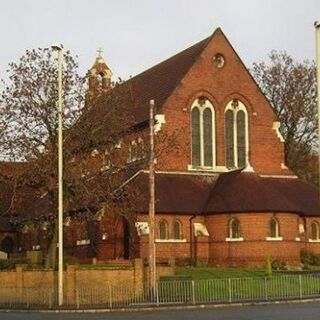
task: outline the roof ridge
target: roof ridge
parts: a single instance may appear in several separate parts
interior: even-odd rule
[[[210,36],[184,49],[183,50],[176,53],[167,58],[166,59],[159,62],[145,70],[141,72],[130,78],[126,81],[125,82],[133,80],[138,77],[144,74],[153,70],[153,69],[158,67],[159,65],[167,63],[170,60],[175,58],[181,54],[185,53],[188,51],[193,49],[197,46],[203,43],[204,46],[201,51],[202,52],[206,46],[207,42],[210,40],[213,35],[210,35]]]

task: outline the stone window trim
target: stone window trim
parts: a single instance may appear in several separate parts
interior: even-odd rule
[[[127,163],[131,163],[136,161],[137,159],[137,154],[138,146],[136,141],[134,140],[133,140],[129,143],[128,150],[128,156]]]
[[[224,240],[227,242],[240,242],[244,241],[244,238],[242,237],[236,238],[232,238],[228,237]]]
[[[280,235],[280,225],[278,219],[277,219],[274,217],[272,217],[269,222],[270,236],[267,237],[266,240],[271,241],[272,241],[273,238],[276,241],[281,241],[282,239],[282,237]]]
[[[155,239],[155,242],[158,243],[186,243],[187,241],[187,239],[183,238],[185,239],[160,239],[159,238]]]
[[[77,240],[76,243],[77,246],[86,245],[90,244],[90,239],[83,239],[81,240]]]
[[[250,164],[249,157],[250,146],[249,135],[249,121],[248,112],[246,107],[241,101],[237,99],[232,99],[227,105],[225,109],[224,116],[225,120],[227,111],[232,111],[233,115],[233,154],[234,168],[229,168],[230,170],[239,168],[238,161],[238,139],[237,116],[238,112],[242,111],[244,113],[245,117],[245,163],[246,163],[245,167],[245,171],[252,172],[254,171]],[[224,119],[225,123],[225,142],[226,140],[226,122]],[[227,150],[225,150],[225,157],[227,160]]]
[[[316,221],[312,221],[310,226],[311,230],[311,237],[309,238],[309,242],[320,242],[320,230],[319,223]]]
[[[178,219],[177,218],[174,222],[173,227],[173,239],[180,240],[182,239],[182,224],[180,220]]]
[[[128,154],[127,163],[131,163],[144,159],[146,155],[144,143],[144,141],[141,137],[137,137],[139,138],[133,140],[129,142],[128,149]]]
[[[159,235],[158,239],[163,240],[168,240],[169,238],[169,231],[168,224],[167,220],[163,219],[162,218],[159,222],[158,227],[158,235]]]
[[[100,169],[101,172],[104,172],[110,169],[111,167],[111,156],[108,148],[107,147],[105,151],[102,155],[102,165]]]
[[[283,241],[283,237],[279,237],[281,236],[277,237],[266,237],[266,241]]]
[[[216,166],[216,137],[215,110],[213,105],[208,98],[204,97],[198,97],[192,104],[190,110],[190,130],[191,134],[190,138],[191,144],[191,163],[188,167],[188,169],[197,170],[213,170]],[[199,111],[200,115],[199,123],[200,127],[200,165],[195,165],[193,162],[193,152],[192,147],[193,149],[192,136],[192,113],[195,108]],[[211,130],[212,151],[211,149],[212,155],[212,166],[205,166],[205,157],[204,134],[205,133],[204,126],[204,112],[209,109],[211,112]]]
[[[226,241],[243,241],[243,238],[241,234],[241,228],[239,219],[235,218],[231,218],[228,223],[228,236],[226,239]]]

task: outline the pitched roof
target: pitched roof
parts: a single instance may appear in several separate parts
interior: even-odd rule
[[[183,214],[196,214],[235,213],[274,212],[280,212],[297,213],[306,216],[320,216],[320,200],[318,194],[317,188],[297,178],[281,177],[266,177],[253,173],[245,173],[238,170],[227,173],[211,175],[207,175],[203,174],[199,175],[186,173],[157,173],[155,178],[156,198],[156,212],[160,213]],[[145,193],[148,185],[148,173],[144,171],[129,183],[133,183]],[[139,204],[136,211],[143,212],[148,212],[148,203],[145,201]]]
[[[124,104],[124,108],[130,108],[130,112],[134,117],[135,123],[140,123],[149,120],[149,101],[154,98],[158,113],[164,103],[200,55],[216,31],[221,29],[217,29],[211,36],[203,40],[175,55],[143,72],[126,81],[122,84],[107,92],[107,95],[113,94],[122,96],[120,103]],[[112,101],[109,100],[101,104],[102,108],[112,107]],[[93,115],[96,111],[95,106],[91,108]]]
[[[239,170],[228,173],[222,174],[219,178],[212,193],[209,201],[203,213],[222,212],[293,212],[305,215],[320,215],[320,202],[317,190],[315,187],[297,178],[275,177],[260,176],[252,173],[244,173]]]
[[[157,173],[155,179],[156,201],[155,205],[156,209],[156,212],[168,213],[197,214],[201,214],[205,201],[209,197],[211,189],[218,177],[218,175],[191,175],[183,174],[161,173]],[[144,171],[139,174],[132,181],[134,188],[141,190],[141,194],[148,194],[148,174]],[[137,211],[144,212],[148,212],[148,197],[141,196],[142,201],[137,201]]]

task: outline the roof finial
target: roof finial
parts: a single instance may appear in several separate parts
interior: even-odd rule
[[[102,48],[99,48],[97,51],[97,55],[98,53],[96,60],[96,62],[100,63],[104,63],[104,60],[102,55],[103,51]]]
[[[98,54],[98,58],[102,58],[102,54],[103,52],[102,48],[98,48],[97,52]]]

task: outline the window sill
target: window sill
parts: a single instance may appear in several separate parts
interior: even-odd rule
[[[88,245],[90,244],[90,240],[78,240],[76,243],[77,246]]]
[[[281,241],[284,239],[281,237],[266,237],[266,240],[269,241]]]
[[[320,243],[320,239],[315,239],[317,240],[313,239],[309,239],[309,242],[314,243]]]
[[[188,241],[185,239],[155,239],[155,242],[158,243],[185,243]]]
[[[238,238],[226,238],[225,241],[228,242],[239,242],[244,241],[244,238],[242,237]]]
[[[188,170],[191,171],[221,171],[219,170],[218,169],[218,167],[212,166],[194,166],[190,164],[188,166]],[[219,167],[220,170],[222,168],[220,167]]]
[[[241,169],[237,167],[228,168],[225,166],[194,166],[190,164],[188,166],[188,171],[202,171],[221,172],[228,172],[233,171]],[[254,168],[249,165],[248,165],[242,170],[245,172],[254,172]]]

